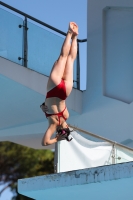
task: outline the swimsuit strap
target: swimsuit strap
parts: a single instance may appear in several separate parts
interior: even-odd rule
[[[63,114],[64,110],[65,112],[66,106],[65,109],[61,112],[57,113],[57,114],[59,121],[59,126],[60,124],[60,120],[61,116],[66,122],[66,119]]]
[[[64,110],[58,113],[49,114],[45,112],[46,117],[49,117],[53,115],[57,115],[59,120],[59,126],[60,124],[60,117],[62,117],[65,121],[68,120],[64,117],[63,112],[65,111],[66,107],[66,105],[64,109]]]

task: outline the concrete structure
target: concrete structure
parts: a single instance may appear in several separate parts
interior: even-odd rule
[[[82,200],[80,199],[89,200],[87,199],[95,200],[99,199],[104,200],[119,200],[117,199],[126,200],[124,199],[133,200],[133,192],[132,188],[133,180],[133,161],[128,163],[118,164],[116,165],[99,167],[95,168],[72,171],[64,173],[54,174],[50,175],[24,179],[20,179],[18,182],[18,190],[20,194],[24,195],[37,200],[44,200],[46,199],[51,200],[55,199],[62,200],[62,199],[67,200],[67,199],[74,200]]]

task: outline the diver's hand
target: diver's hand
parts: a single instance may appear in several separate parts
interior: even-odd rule
[[[62,135],[58,134],[56,135],[57,141],[57,142],[62,140],[66,140],[66,134]]]
[[[63,140],[67,140],[69,143],[73,138],[70,133],[71,132],[73,132],[68,128],[61,128],[56,131],[58,132],[56,136],[57,137],[57,141]]]
[[[46,106],[44,102],[41,106],[40,104],[40,108],[41,108],[43,112],[48,112],[49,110],[47,106],[47,104]]]

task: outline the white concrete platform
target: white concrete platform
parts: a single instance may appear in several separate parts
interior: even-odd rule
[[[98,167],[94,168],[79,170],[62,173],[48,175],[31,178],[22,179],[18,180],[18,192],[23,195],[30,197],[37,200],[54,200],[52,199],[65,200],[89,200],[87,199],[94,200],[119,200],[117,199],[126,200],[133,200],[133,192],[132,188],[133,184],[133,162],[129,162],[127,163],[117,164],[115,165]]]

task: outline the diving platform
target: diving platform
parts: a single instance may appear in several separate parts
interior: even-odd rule
[[[127,162],[129,163],[124,163],[108,166],[104,166],[87,169],[78,170],[65,172],[56,174],[52,174],[44,176],[40,176],[31,178],[22,179],[18,180],[18,192],[23,195],[37,200],[44,199],[52,200],[55,199],[62,200],[62,198],[65,200],[69,199],[78,200],[84,199],[85,200],[91,199],[92,200],[102,199],[103,200],[119,200],[117,199],[126,200],[124,199],[132,200],[133,196],[133,192],[132,188],[133,182],[133,162]]]

